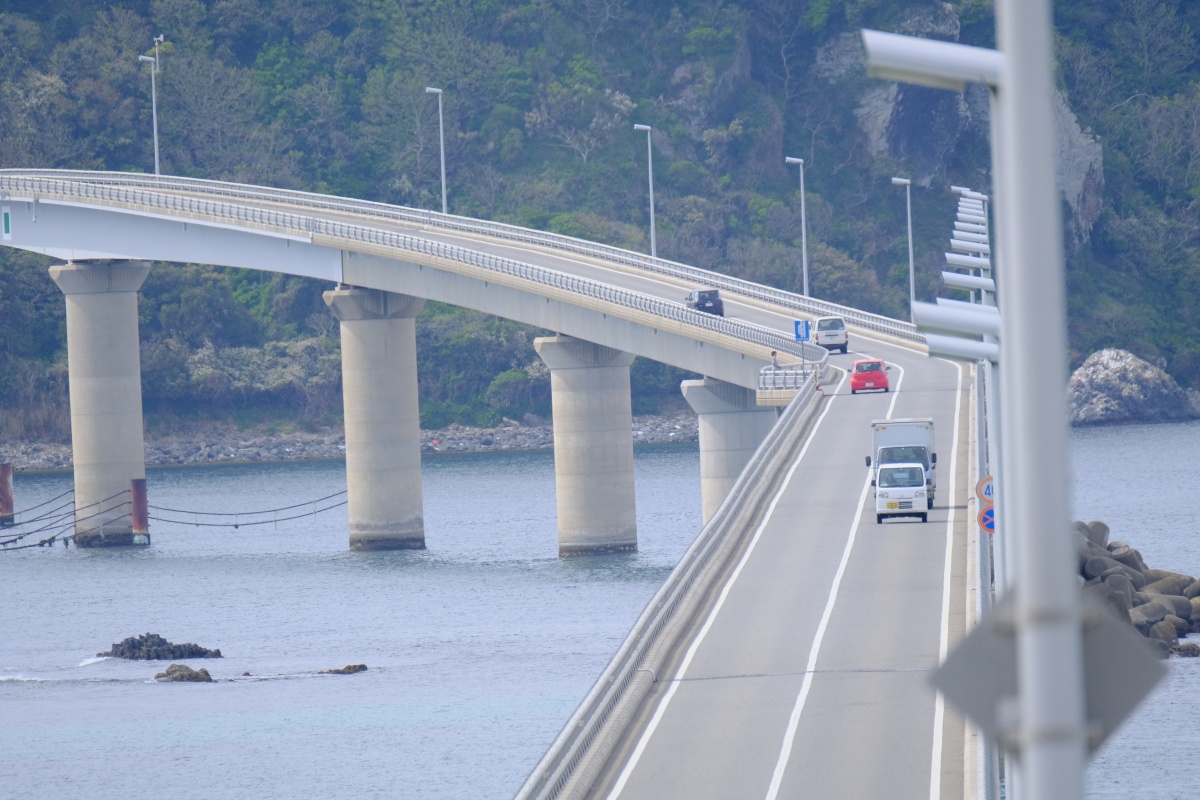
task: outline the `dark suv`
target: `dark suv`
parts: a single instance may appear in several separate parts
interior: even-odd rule
[[[708,290],[692,290],[686,298],[686,303],[690,308],[720,316],[724,316],[724,310],[723,303],[718,290],[706,289]]]

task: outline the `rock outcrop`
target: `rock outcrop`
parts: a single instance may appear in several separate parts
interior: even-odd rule
[[[1072,425],[1089,425],[1194,420],[1198,415],[1187,393],[1165,371],[1126,351],[1117,349],[1105,349],[1092,354],[1072,375],[1067,385]]]
[[[130,637],[119,643],[114,643],[110,651],[97,653],[98,657],[114,657],[135,660],[166,660],[204,658],[222,658],[220,649],[210,650],[193,643],[174,644],[153,633],[148,633],[138,637]]]
[[[1192,643],[1180,644],[1179,640],[1191,633],[1200,633],[1200,603],[1196,599],[1200,594],[1200,582],[1191,576],[1148,567],[1137,550],[1124,541],[1109,541],[1109,528],[1105,523],[1076,521],[1074,525],[1079,574],[1084,591],[1104,603],[1111,612],[1147,638],[1160,655],[1200,656],[1200,647]]]
[[[317,674],[353,674],[365,671],[369,668],[364,664],[351,664],[339,669],[322,670]]]
[[[172,682],[214,682],[213,679],[205,668],[195,670],[183,664],[170,664],[165,671],[155,675],[155,681]]]

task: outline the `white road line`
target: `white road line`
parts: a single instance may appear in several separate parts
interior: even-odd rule
[[[689,648],[651,720],[644,731],[608,797],[611,800],[618,798],[637,765],[649,741],[665,713],[691,662],[714,622],[738,577],[752,554],[779,501],[805,456],[817,430],[821,425],[837,397],[836,390],[818,419],[801,451],[791,467],[750,542],[743,556],[727,582],[693,643]],[[846,377],[845,372],[838,384],[839,390]]]
[[[949,487],[949,501],[945,536],[946,540],[944,561],[942,608],[939,648],[939,665],[945,661],[948,650],[952,564],[953,536],[956,519],[956,480],[962,386],[962,369],[959,363],[951,362],[956,367],[957,373]],[[935,703],[930,793],[929,800],[940,800],[944,730],[944,696],[939,692],[935,692]]]
[[[798,726],[811,686],[823,639],[836,602],[838,592],[853,549],[871,481],[868,475],[859,498],[857,510],[852,522],[846,544],[820,621],[811,647],[802,685],[792,710],[776,764],[765,800],[773,800],[777,798],[792,750]],[[888,407],[887,417],[891,418],[904,375],[904,368],[897,366],[901,374]]]

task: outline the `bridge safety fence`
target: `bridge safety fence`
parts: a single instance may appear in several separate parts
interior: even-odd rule
[[[607,761],[624,729],[651,688],[664,676],[658,674],[710,587],[754,527],[746,522],[762,505],[773,484],[770,476],[784,473],[783,465],[792,455],[807,428],[805,423],[818,405],[817,374],[812,374],[744,469],[721,506],[705,526],[637,620],[623,644],[516,795],[517,800],[555,800],[585,796]]]
[[[253,200],[329,213],[367,216],[394,223],[416,225],[534,245],[667,276],[686,283],[715,288],[813,316],[842,316],[858,328],[921,344],[925,337],[910,323],[811,298],[707,270],[569,236],[538,231],[504,223],[486,221],[370,201],[289,190],[191,178],[161,177],[122,173],[56,170],[0,170],[0,188],[33,193],[40,191],[75,193],[83,186],[110,187],[116,185],[138,189],[185,192],[242,201]]]
[[[639,311],[820,363],[828,357],[826,349],[798,341],[780,332],[744,321],[713,316],[685,306],[582,277],[412,235],[274,209],[261,208],[166,191],[165,181],[145,187],[126,180],[115,186],[95,180],[77,180],[64,177],[27,177],[0,172],[0,189],[11,196],[16,192],[98,200],[199,216],[221,221],[232,221],[295,232],[308,236],[318,234],[341,240],[392,248],[464,264]]]

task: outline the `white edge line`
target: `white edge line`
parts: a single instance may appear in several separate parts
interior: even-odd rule
[[[773,800],[777,798],[792,750],[799,723],[811,686],[824,636],[835,605],[838,592],[852,552],[871,482],[869,473],[863,486],[844,550],[829,593],[809,654],[801,687],[791,712],[771,781],[765,796],[767,800]],[[887,416],[891,417],[905,373],[904,368],[897,364],[901,374],[889,404]]]
[[[962,399],[962,368],[960,363],[939,358],[956,366],[957,375],[949,489],[949,512],[947,517],[943,580],[942,611],[939,644],[939,666],[945,661],[948,651],[953,542],[954,529],[956,522],[956,477],[959,442],[959,429]],[[942,761],[944,742],[944,696],[935,690],[933,742],[931,767],[930,800],[941,800]]]
[[[823,422],[837,396],[835,393],[819,417],[799,454],[789,470],[779,491],[773,499],[741,559],[723,588],[717,600],[671,681],[670,685],[608,796],[608,800],[614,800],[620,795],[663,716],[691,662],[714,622],[738,577],[752,554],[780,499],[798,467],[803,460],[813,439],[813,435]],[[838,384],[839,390],[845,380],[848,373],[844,373]]]

